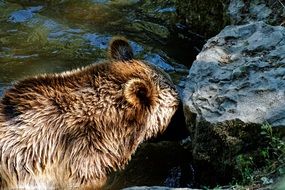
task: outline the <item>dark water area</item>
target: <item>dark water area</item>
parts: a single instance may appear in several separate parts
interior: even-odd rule
[[[189,69],[203,41],[193,35],[193,45],[179,37],[179,36],[166,20],[160,19],[166,17],[174,20],[176,10],[172,3],[163,7],[155,5],[150,1],[128,0],[85,0],[81,1],[65,0],[35,1],[31,0],[17,1],[6,1],[0,0],[0,95],[17,80],[44,73],[52,73],[61,72],[88,65],[106,58],[106,51],[110,39],[114,36],[124,36],[129,39],[136,58],[146,60],[160,67],[170,74],[174,82],[178,85],[187,75]],[[144,147],[151,147],[148,152],[140,153],[145,149],[141,148],[127,170],[114,180],[112,188],[126,187],[132,185],[163,185],[175,187],[190,187],[193,179],[193,169],[189,160],[189,151],[185,151],[181,144],[164,144],[159,148],[153,145],[162,140],[178,140],[186,135],[182,107],[179,113],[175,118],[165,136],[160,137]],[[177,125],[181,126],[181,131],[177,131]],[[184,29],[178,24],[176,29]],[[156,151],[162,151],[161,154],[154,154]]]
[[[180,145],[182,144],[177,142],[171,141],[161,141],[163,142],[153,143],[149,142],[149,143],[142,144],[133,157],[131,161],[123,171],[119,171],[111,174],[107,184],[104,189],[108,190],[121,189],[125,187],[136,186],[163,186],[176,188],[179,187],[191,187],[195,186],[195,172],[193,167],[190,161],[191,157],[187,150]]]

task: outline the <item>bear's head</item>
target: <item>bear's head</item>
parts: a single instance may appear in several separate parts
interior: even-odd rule
[[[122,77],[126,77],[123,87],[123,94],[131,109],[125,112],[130,112],[130,117],[140,122],[140,119],[147,128],[144,140],[154,136],[155,136],[159,133],[163,132],[169,124],[170,120],[177,108],[179,103],[179,99],[177,91],[169,75],[161,69],[155,66],[155,62],[151,64],[141,60],[136,60],[133,55],[134,55],[132,48],[126,39],[121,37],[116,37],[111,40],[108,51],[109,58],[113,60],[112,71],[117,73]]]

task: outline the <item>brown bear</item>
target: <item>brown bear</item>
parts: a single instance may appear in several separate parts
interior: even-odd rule
[[[132,49],[127,41],[122,38],[116,38],[111,41],[109,48],[110,60],[93,64],[84,68],[62,73],[42,75],[25,79],[16,83],[5,92],[0,104],[0,189],[28,188],[41,189],[99,189],[104,183],[109,172],[124,168],[139,145],[143,141],[164,131],[177,108],[179,101],[178,94],[169,76],[163,71],[148,63],[134,59]]]

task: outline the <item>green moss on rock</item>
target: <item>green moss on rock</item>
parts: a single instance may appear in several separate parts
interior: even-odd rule
[[[249,185],[253,183],[257,183],[261,186],[267,185],[269,184],[259,184],[261,180],[265,177],[275,180],[280,176],[285,175],[281,173],[284,169],[285,157],[285,144],[281,137],[273,133],[271,126],[264,124],[245,123],[238,119],[236,120],[228,121],[221,123],[212,123],[202,120],[195,122],[191,119],[186,122],[191,129],[193,162],[196,168],[196,183],[208,186],[225,185],[231,183],[245,185]]]

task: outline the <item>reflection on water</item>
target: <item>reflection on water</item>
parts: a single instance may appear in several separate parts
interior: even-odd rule
[[[151,61],[177,77],[181,75],[181,73],[185,74],[186,68],[169,57],[167,52],[163,52],[161,41],[166,40],[169,34],[168,29],[162,25],[146,20],[142,20],[146,17],[139,11],[135,8],[140,7],[140,1],[134,0],[129,1],[125,0],[110,1],[106,0],[63,1],[46,1],[50,3],[38,1],[21,1],[21,4],[16,1],[0,1],[0,87],[13,81],[29,76],[42,73],[58,72],[90,64],[106,57],[105,50],[111,37],[115,35],[123,35],[129,38],[133,47],[137,57]],[[173,7],[154,10],[161,14],[176,11]]]

